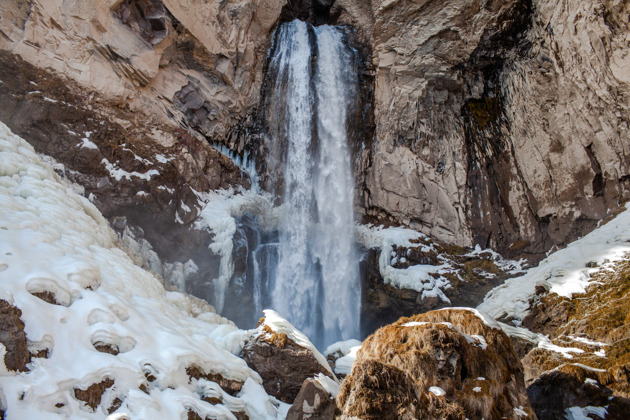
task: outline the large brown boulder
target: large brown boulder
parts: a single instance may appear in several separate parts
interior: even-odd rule
[[[333,379],[334,376],[326,360],[313,346],[304,335],[273,311],[265,310],[266,316],[262,321],[257,334],[243,347],[242,357],[252,369],[259,373],[263,381],[263,385],[267,393],[287,403],[292,403],[298,394],[305,380],[321,373]],[[277,322],[272,322],[269,318],[273,318]]]
[[[338,406],[344,415],[365,419],[388,418],[449,418],[454,419],[475,418],[535,418],[526,393],[522,367],[509,339],[495,323],[483,319],[481,314],[472,310],[456,309],[434,311],[408,318],[402,318],[394,324],[381,328],[364,341],[352,371],[342,384],[338,401]]]

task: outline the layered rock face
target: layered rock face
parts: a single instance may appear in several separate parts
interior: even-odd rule
[[[198,0],[141,0],[70,2],[64,1],[31,1],[13,0],[0,5],[2,39],[0,48],[10,51],[38,67],[49,68],[76,81],[87,90],[98,92],[116,106],[128,107],[170,124],[184,121],[213,139],[224,139],[236,120],[240,120],[257,101],[262,81],[262,67],[269,34],[279,15],[283,4],[280,0],[209,2]]]
[[[339,21],[356,25],[373,50],[372,60],[376,73],[374,107],[376,125],[372,163],[366,170],[366,214],[401,222],[447,242],[469,245],[475,243],[508,251],[512,246],[534,254],[565,243],[587,230],[611,208],[628,198],[627,122],[628,118],[628,5],[622,1],[560,3],[546,0],[496,2],[457,1],[446,4],[438,1],[371,1],[371,7],[347,0],[341,0],[332,9]]]
[[[521,365],[508,337],[496,325],[488,324],[472,311],[460,310],[438,310],[400,320],[378,330],[364,341],[350,375],[343,380],[337,404],[344,415],[365,418],[447,418],[451,419],[478,418],[535,418],[526,394]]]

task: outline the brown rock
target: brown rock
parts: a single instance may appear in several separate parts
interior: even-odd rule
[[[570,299],[562,298],[558,296],[545,294],[534,296],[530,301],[530,310],[528,314],[522,321],[522,325],[531,331],[548,335],[555,332],[555,330],[565,324],[575,312],[575,308],[570,301]]]
[[[555,370],[544,373],[531,384],[527,390],[532,406],[539,420],[552,420],[565,417],[565,410],[571,407],[606,407],[608,412],[605,419],[625,419],[630,412],[630,399],[619,397],[612,397],[612,391],[605,386],[608,379],[604,373],[585,369],[581,366],[567,364]]]
[[[217,383],[224,391],[233,396],[236,396],[241,390],[243,386],[243,382],[231,379],[224,378],[222,375],[215,373],[207,373],[202,369],[197,366],[193,365],[186,368],[186,372],[190,379],[198,379],[202,378],[207,380],[213,382]]]
[[[282,333],[278,334],[268,329],[266,331],[257,335],[243,347],[243,358],[252,369],[259,373],[263,380],[263,385],[267,393],[287,403],[292,403],[298,394],[305,380],[320,373],[333,377],[331,373],[323,366],[319,362],[310,350],[300,346]]]
[[[107,378],[99,383],[95,383],[91,385],[84,390],[76,388],[74,390],[74,394],[76,399],[83,401],[94,411],[99,406],[101,402],[102,396],[106,390],[114,385],[114,380]]]
[[[304,381],[300,390],[287,414],[287,420],[300,420],[307,419],[330,420],[334,418],[336,406],[334,398],[312,377]]]
[[[391,325],[381,328],[364,341],[352,371],[344,380],[338,400],[338,406],[344,415],[371,418],[386,417],[399,410],[399,416],[410,418],[516,418],[516,410],[522,410],[530,418],[535,418],[527,397],[521,365],[508,337],[498,328],[489,327],[471,311],[446,309],[434,311],[408,318],[403,318]],[[434,386],[445,390],[445,396],[434,396],[428,389]],[[388,392],[395,396],[387,400]]]
[[[8,370],[24,372],[28,371],[26,366],[30,361],[30,354],[27,347],[26,335],[24,331],[24,324],[21,318],[22,313],[20,309],[12,305],[4,300],[0,300],[0,341],[6,349],[6,353],[4,357],[4,364]]]

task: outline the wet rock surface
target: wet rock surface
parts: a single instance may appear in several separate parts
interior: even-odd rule
[[[350,375],[345,378],[337,401],[343,415],[374,419],[394,416],[398,418],[473,418],[514,417],[517,410],[523,417],[535,418],[527,397],[521,364],[508,338],[497,326],[489,327],[473,311],[445,309],[402,319],[378,330],[364,341]]]

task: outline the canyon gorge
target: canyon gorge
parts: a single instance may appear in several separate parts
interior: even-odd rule
[[[6,247],[0,271],[8,286],[0,298],[6,371],[24,372],[0,380],[0,408],[10,419],[47,414],[78,418],[572,418],[626,418],[630,413],[630,383],[628,310],[624,308],[630,233],[625,224],[630,188],[630,4],[622,0],[108,0],[7,0],[0,4],[0,119],[3,138],[1,176],[7,205],[0,212]],[[72,323],[88,342],[80,354],[99,368],[69,368],[59,375],[49,366],[62,360],[60,324]],[[156,339],[141,328],[143,318],[153,319]],[[60,323],[51,325],[38,318],[49,309]],[[606,312],[579,310],[585,298]],[[43,231],[41,241],[30,240],[26,230]],[[28,382],[37,373],[49,387]],[[162,340],[172,340],[163,353],[155,352]],[[25,254],[18,271],[10,258]],[[69,254],[81,262],[62,263]]]

